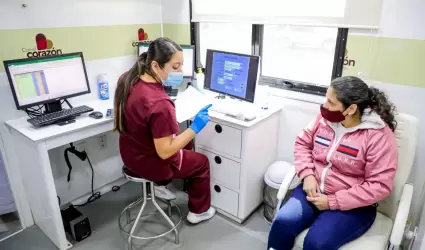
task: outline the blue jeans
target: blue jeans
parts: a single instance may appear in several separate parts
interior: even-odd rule
[[[359,208],[347,211],[333,210],[320,211],[311,203],[306,200],[306,195],[302,188],[302,184],[294,190],[287,202],[282,206],[273,222],[269,236],[267,249],[282,250],[290,250],[294,247],[295,238],[304,230],[310,227],[304,241],[303,250],[336,250],[345,244],[356,239],[365,233],[372,225],[376,216],[376,207],[372,206]]]

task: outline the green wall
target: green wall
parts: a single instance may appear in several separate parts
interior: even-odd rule
[[[138,29],[143,28],[151,40],[161,36],[161,24],[141,24],[139,25],[103,26],[36,29],[8,30],[0,30],[0,61],[27,57],[28,51],[34,51],[36,46],[35,35],[42,32],[48,39],[52,41],[54,50],[60,50],[64,53],[83,51],[86,60],[101,59],[136,54],[136,49],[132,43],[138,40]],[[347,46],[346,60],[347,64],[344,68],[343,75],[356,75],[361,71],[366,78],[371,80],[418,87],[425,87],[425,60],[421,60],[425,53],[425,40],[406,39],[371,36],[349,35]],[[172,39],[181,44],[190,44],[190,24],[163,24],[163,35]],[[0,65],[0,72],[4,71],[2,63]]]
[[[33,29],[5,30],[0,30],[0,61],[27,57],[29,51],[33,56],[36,49],[36,43],[35,36],[39,33],[43,34],[53,43],[53,47],[50,52],[59,50],[63,53],[83,51],[85,60],[92,60],[131,55],[136,55],[137,48],[133,43],[138,41],[138,32],[139,28],[143,28],[151,40],[160,37],[161,33],[161,24],[141,24],[137,25],[98,26],[97,26],[55,28]],[[0,72],[4,71],[3,64],[0,64]]]
[[[163,34],[164,36],[174,40],[175,41],[180,44],[190,45],[190,25],[188,24],[163,24]]]
[[[366,78],[371,80],[396,84],[420,87],[425,87],[425,60],[422,59],[425,55],[425,40],[420,40],[367,36],[349,35],[347,43],[346,59],[349,61],[349,65],[345,66],[343,75],[357,75],[359,71],[364,74]]]

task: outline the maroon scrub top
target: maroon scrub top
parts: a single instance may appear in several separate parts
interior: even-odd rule
[[[162,181],[171,179],[173,174],[173,168],[180,169],[183,151],[181,150],[173,156],[166,160],[161,159],[157,153],[154,144],[154,138],[161,138],[169,136],[174,136],[179,133],[179,126],[176,120],[175,105],[166,93],[162,84],[157,83],[145,82],[140,79],[132,88],[129,95],[125,109],[125,125],[127,132],[120,134],[119,144],[121,156],[124,163],[128,168],[143,178],[153,181]]]

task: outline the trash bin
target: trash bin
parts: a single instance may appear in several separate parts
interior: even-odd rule
[[[282,183],[286,175],[290,170],[292,168],[292,164],[284,161],[278,161],[270,165],[264,177],[265,184],[263,192],[264,208],[264,218],[270,225],[273,220],[275,214],[275,210],[278,202],[277,198],[277,194]],[[293,189],[297,187],[300,183],[298,178],[296,176],[292,182],[286,195],[287,198]]]

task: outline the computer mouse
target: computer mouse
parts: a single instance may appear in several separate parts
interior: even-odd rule
[[[102,113],[98,111],[95,111],[91,113],[90,112],[89,117],[96,119],[100,119],[103,118],[103,114]]]

